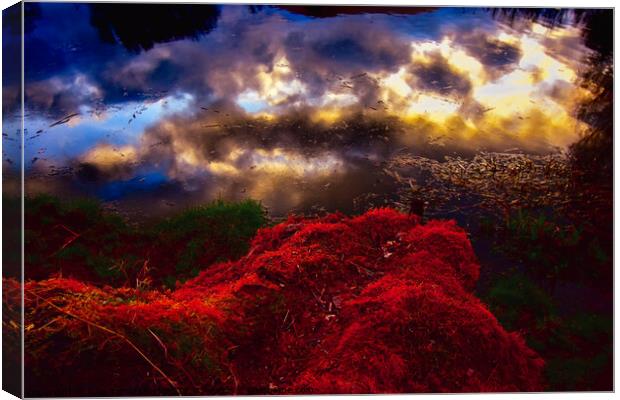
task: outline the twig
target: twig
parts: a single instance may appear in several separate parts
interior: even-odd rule
[[[168,350],[167,348],[161,339],[149,328],[147,328],[147,329],[162,347],[164,350],[164,354],[166,359],[168,359]]]
[[[358,271],[359,274],[360,270],[363,270],[367,275],[372,277],[375,273],[375,272],[369,269],[359,265],[351,261],[347,261],[350,262],[348,263],[354,266]]]
[[[284,324],[285,324],[289,314],[290,310],[290,309],[288,310],[287,311],[282,323],[282,326],[284,326]]]
[[[238,392],[238,386],[239,384],[238,379],[234,371],[234,367],[231,361],[228,363],[224,362],[222,364],[226,366],[228,369],[232,378],[233,378],[234,387],[233,391],[233,395],[236,396]],[[226,358],[229,358],[229,353],[231,349],[236,348],[237,347],[232,347],[234,348],[229,348],[226,352]]]
[[[52,256],[53,256],[60,252],[74,241],[82,235],[80,234],[75,232],[64,225],[60,224],[59,225],[55,225],[61,227],[67,231],[73,236],[65,242],[60,249],[59,249],[52,254]]]
[[[65,310],[48,300],[31,291],[28,292],[55,309],[90,326],[95,327],[103,331],[116,336],[127,343],[132,348],[152,367],[163,377],[164,377],[167,381],[175,390],[179,396],[183,395],[174,381],[167,375],[137,347],[133,342],[123,335],[111,329],[93,322],[85,319]]]

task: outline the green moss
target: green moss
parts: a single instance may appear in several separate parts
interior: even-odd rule
[[[552,288],[557,280],[600,283],[610,274],[611,246],[602,246],[596,235],[584,234],[585,228],[577,225],[556,215],[531,211],[519,210],[511,216],[504,229],[498,227],[495,246],[496,251],[519,260],[526,269],[526,273],[540,281],[545,279]]]
[[[542,323],[555,314],[555,307],[550,296],[525,276],[517,273],[503,279],[498,280],[495,284],[484,297],[491,309],[503,326],[510,330],[517,329],[519,318],[525,313],[529,313],[534,316],[537,323]]]
[[[547,361],[547,365],[545,371],[546,378],[550,386],[554,390],[570,391],[571,390],[586,390],[583,388],[592,388],[596,378],[612,370],[609,368],[611,361],[611,353],[602,353],[590,358],[586,357],[562,358],[555,358]],[[605,389],[611,391],[611,387]]]
[[[98,200],[86,198],[63,200],[53,196],[43,194],[25,198],[26,218],[25,243],[27,247],[27,261],[31,271],[41,270],[50,271],[58,267],[58,260],[71,261],[75,267],[83,265],[96,273],[102,283],[117,284],[125,275],[124,270],[115,267],[121,265],[130,277],[143,266],[142,260],[148,260],[149,273],[155,285],[164,284],[172,289],[177,281],[184,281],[199,274],[201,270],[216,262],[236,259],[247,252],[249,243],[258,229],[268,224],[264,207],[257,201],[228,202],[220,200],[186,210],[157,224],[137,227],[129,226],[121,216],[105,211]],[[65,248],[59,249],[70,240],[74,240]],[[72,231],[79,235],[72,238]]]
[[[578,336],[588,341],[592,341],[599,340],[604,341],[611,338],[613,333],[613,320],[610,316],[606,316],[593,314],[578,314],[569,320],[567,324],[571,334]]]
[[[266,214],[261,204],[252,200],[247,200],[237,203],[227,202],[218,200],[206,205],[189,209],[176,216],[169,218],[154,228],[153,234],[162,240],[162,245],[170,247],[178,253],[175,268],[178,273],[194,276],[198,273],[202,262],[210,263],[238,258],[248,251],[249,242],[259,228],[267,224]]]
[[[168,219],[159,225],[158,230],[176,237],[181,238],[200,233],[215,233],[215,229],[219,229],[219,234],[226,237],[236,236],[246,238],[253,236],[257,229],[265,225],[266,217],[263,207],[258,201],[248,200],[236,203],[217,200],[203,206],[191,208],[174,217]]]

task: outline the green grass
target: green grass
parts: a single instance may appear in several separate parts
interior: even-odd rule
[[[506,329],[513,330],[520,328],[519,321],[526,313],[535,319],[536,324],[544,324],[544,322],[555,315],[556,311],[552,298],[532,281],[523,274],[515,273],[515,274],[499,280],[491,287],[489,291],[484,297],[491,310]]]
[[[545,282],[552,291],[557,281],[574,281],[582,283],[605,283],[605,280],[611,277],[611,248],[606,249],[595,234],[585,234],[585,228],[559,216],[540,211],[516,210],[504,226],[500,225],[493,226],[487,222],[481,224],[482,234],[495,236],[495,250],[510,257],[525,267],[527,275],[534,279],[539,283]]]
[[[213,232],[214,226],[223,230],[219,234],[229,237],[233,236],[246,238],[252,236],[257,229],[267,224],[266,215],[260,202],[252,200],[246,200],[237,203],[217,200],[205,205],[188,209],[173,217],[167,219],[158,226],[159,230],[179,238],[184,238],[190,235]]]
[[[611,316],[580,313],[569,318],[549,335],[549,342],[556,349],[561,349],[548,357],[545,371],[546,377],[551,388],[555,390],[609,390],[610,388],[604,387],[605,382],[611,382],[613,355],[612,341],[613,337],[613,320]],[[604,382],[602,387],[598,387],[598,382]]]
[[[544,213],[536,214],[520,210],[509,221],[507,227],[507,235],[511,238],[507,246],[512,252],[520,252],[527,263],[547,270],[546,272],[556,275],[568,266],[569,260],[562,256],[573,252],[581,239],[581,229],[569,224],[564,225],[547,217]]]
[[[607,390],[606,384],[611,381],[609,376],[611,370],[613,321],[611,316],[583,313],[579,313],[567,316],[559,316],[556,301],[535,283],[522,274],[517,273],[507,277],[499,279],[483,297],[493,313],[508,331],[518,331],[523,334],[529,346],[540,354],[545,360],[545,375],[549,390],[555,391],[578,390]]]
[[[219,200],[183,211],[158,223],[140,226],[131,226],[119,215],[104,210],[100,202],[94,199],[82,198],[63,200],[53,196],[44,194],[25,198],[26,219],[25,242],[27,249],[27,269],[33,273],[37,271],[50,271],[68,268],[72,271],[78,271],[83,267],[108,284],[116,285],[135,281],[135,276],[148,261],[148,272],[158,285],[173,287],[177,280],[184,282],[215,262],[238,258],[247,252],[250,241],[258,229],[266,225],[268,221],[263,205],[256,201],[228,202]],[[79,235],[71,242],[73,231]]]
[[[175,268],[178,273],[187,273],[191,276],[195,276],[200,270],[196,268],[196,264],[203,256],[208,256],[215,261],[220,261],[239,257],[247,252],[249,242],[259,228],[267,225],[267,218],[263,207],[259,202],[252,200],[247,200],[237,203],[218,200],[202,206],[191,208],[158,224],[155,230],[155,235],[167,241],[183,243],[183,248],[178,256]]]

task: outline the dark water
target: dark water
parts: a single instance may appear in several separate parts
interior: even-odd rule
[[[383,169],[394,154],[403,151],[439,159],[446,155],[469,156],[481,150],[502,151],[515,148],[534,154],[566,150],[588,128],[576,115],[576,109],[592,92],[581,85],[594,51],[584,32],[583,13],[567,11],[534,22],[524,14],[499,15],[495,10],[440,8],[313,8],[254,6],[79,4],[28,3],[26,20],[25,121],[26,193],[50,192],[63,196],[96,196],[111,206],[134,215],[159,215],[217,198],[236,200],[248,197],[262,200],[274,216],[319,209],[353,212],[395,200],[397,184]],[[19,158],[19,122],[15,99],[19,84],[8,77],[4,86],[3,169],[10,176]],[[3,47],[13,47],[18,33],[5,26]]]

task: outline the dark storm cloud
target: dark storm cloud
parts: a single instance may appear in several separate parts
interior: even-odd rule
[[[312,121],[309,115],[311,110],[298,110],[281,116],[275,121],[269,121],[248,117],[220,105],[217,116],[208,112],[192,115],[176,115],[148,129],[145,133],[141,144],[144,151],[141,155],[151,160],[173,159],[179,153],[189,149],[198,158],[205,162],[226,160],[232,150],[237,148],[271,150],[283,147],[311,158],[327,150],[342,154],[352,149],[361,149],[370,150],[387,149],[386,144],[395,141],[404,126],[396,119],[381,120],[359,114],[355,114],[334,125],[327,125]],[[241,158],[237,161],[243,163],[245,159]]]
[[[27,37],[27,107],[55,119],[78,111],[81,105],[92,107],[157,98],[173,92],[193,94],[196,104],[205,105],[222,98],[232,101],[245,90],[257,90],[262,86],[256,75],[261,71],[271,72],[277,57],[285,57],[295,78],[305,86],[304,100],[317,99],[351,77],[374,72],[393,72],[409,61],[410,49],[407,35],[393,29],[393,21],[379,15],[370,22],[366,14],[303,21],[303,26],[282,17],[281,12],[271,8],[265,8],[253,13],[245,6],[225,6],[220,9],[209,6],[182,7],[173,13],[162,12],[140,5],[94,5],[44,4],[33,30]],[[346,89],[359,98],[362,105],[377,102],[377,83],[367,79],[358,79],[354,85],[345,82]],[[154,18],[133,15],[144,9],[156,14]],[[169,15],[170,30],[159,27],[166,19],[163,15]],[[302,95],[294,94],[287,100],[300,103]],[[209,18],[197,18],[206,13]],[[186,28],[179,27],[187,20]]]
[[[114,87],[122,87],[129,92],[145,92],[170,88],[194,95],[197,104],[206,105],[217,99],[224,98],[232,102],[245,90],[260,90],[262,82],[257,78],[260,72],[272,73],[277,57],[284,57],[291,72],[291,79],[296,79],[305,86],[304,100],[320,97],[333,88],[335,79],[345,80],[365,72],[392,71],[409,60],[409,43],[405,38],[390,34],[388,27],[379,23],[370,26],[362,20],[344,19],[334,26],[320,20],[308,22],[302,33],[294,24],[272,15],[261,15],[262,24],[249,24],[250,13],[242,8],[226,8],[223,13],[217,28],[201,41],[185,40],[157,45],[152,49],[113,65],[109,65],[101,74],[105,93],[110,93]],[[358,79],[351,91],[365,102],[376,102],[376,84],[368,79]],[[286,101],[291,104],[303,98],[298,95],[292,95]]]
[[[571,29],[566,36],[555,37],[550,35],[545,35],[541,40],[541,45],[543,45],[547,54],[566,64],[570,65],[576,60],[580,59],[585,54],[593,54],[593,52],[586,47],[580,32],[578,29]]]
[[[312,121],[308,116],[311,110],[293,111],[273,121],[269,121],[248,116],[231,104],[219,102],[216,108],[195,113],[177,114],[147,129],[136,147],[117,148],[101,142],[83,155],[67,162],[74,167],[72,184],[112,196],[118,186],[144,187],[145,166],[163,172],[165,180],[176,187],[176,192],[166,196],[177,204],[199,203],[215,196],[236,199],[248,196],[263,200],[275,215],[283,215],[293,208],[305,208],[317,203],[329,203],[342,209],[351,208],[352,198],[382,185],[381,170],[376,168],[399,146],[398,137],[404,134],[405,127],[397,118],[379,119],[359,114],[352,115],[337,123],[328,125]],[[345,197],[343,190],[355,196]],[[159,189],[154,185],[148,194]]]
[[[402,53],[398,47],[392,48],[374,48],[365,44],[363,39],[352,37],[336,37],[323,40],[318,40],[312,43],[312,50],[316,53],[318,57],[331,60],[335,63],[340,64],[345,64],[352,67],[375,69],[377,66],[382,67],[390,67],[396,65],[401,64],[403,60]]]
[[[466,119],[470,119],[474,121],[478,121],[484,117],[484,113],[489,110],[488,109],[471,97],[466,97],[463,101],[458,111],[459,115]]]
[[[437,55],[428,63],[411,66],[411,43],[417,39],[410,33],[437,32],[437,26],[445,27],[432,38],[439,41],[445,35],[483,63],[489,78],[494,78],[516,66],[521,55],[518,48],[493,38],[498,32],[472,28],[472,22],[455,18],[457,11],[441,10],[411,19],[366,13],[320,19],[304,18],[296,19],[285,13],[266,7],[252,13],[249,8],[237,6],[222,6],[217,24],[210,32],[196,40],[187,39],[165,42],[179,37],[158,37],[138,47],[151,49],[137,53],[126,51],[124,47],[101,43],[101,32],[88,23],[89,8],[83,5],[44,4],[41,16],[29,40],[39,57],[32,55],[27,92],[29,106],[47,109],[57,117],[73,112],[81,105],[113,104],[161,97],[185,92],[193,96],[196,106],[206,106],[219,99],[234,103],[244,91],[254,91],[263,96],[260,73],[271,73],[281,56],[292,70],[289,78],[280,81],[289,86],[293,78],[304,86],[304,92],[289,93],[277,102],[283,108],[288,103],[296,108],[305,101],[315,105],[325,93],[352,94],[362,107],[377,103],[379,88],[377,82],[364,73],[386,76],[404,66],[416,76],[415,82],[408,82],[414,90],[429,91],[443,96],[462,97],[470,92],[471,84],[465,76],[459,74]],[[104,30],[117,31],[115,16],[109,16],[109,23]],[[142,36],[136,31],[134,43],[140,43]],[[139,27],[148,18],[137,21]]]
[[[338,204],[339,209],[350,209],[349,200],[390,184],[382,174],[382,166],[396,152],[405,149],[413,154],[439,159],[448,154],[472,155],[485,140],[479,134],[464,142],[433,143],[433,137],[444,135],[450,130],[464,130],[463,122],[452,121],[440,127],[421,117],[416,126],[409,126],[398,118],[355,112],[331,124],[325,124],[311,120],[312,109],[293,110],[272,120],[251,117],[233,104],[219,101],[216,108],[174,115],[147,129],[137,145],[118,149],[101,142],[87,153],[69,162],[75,168],[74,179],[76,185],[89,185],[108,196],[121,196],[116,192],[134,187],[152,194],[159,190],[157,185],[148,185],[142,176],[148,176],[148,171],[160,171],[162,181],[174,186],[177,192],[165,196],[177,204],[197,203],[218,196],[230,199],[240,199],[248,196],[264,201],[275,215],[318,204]],[[517,138],[507,136],[488,146],[487,150],[499,150],[522,144]],[[479,104],[473,102],[463,106],[463,115],[484,115]]]
[[[152,75],[142,86],[128,85],[116,79],[111,70],[131,62],[139,49],[150,49],[158,43],[189,37],[197,39],[199,35],[206,34],[215,26],[220,10],[215,6],[164,5],[90,4],[46,3],[27,6],[26,18],[25,55],[26,102],[28,109],[45,114],[52,118],[58,118],[67,113],[77,112],[81,105],[93,106],[140,100],[160,96],[161,92],[170,90],[183,74],[183,70],[168,60],[162,60],[149,71]],[[97,95],[84,97],[74,83],[77,79],[86,82],[97,89]],[[6,102],[5,107],[13,107],[17,104]],[[3,48],[10,44],[9,40],[4,39]],[[9,92],[13,88],[5,85]]]
[[[55,118],[73,113],[75,113],[82,104],[92,104],[98,99],[99,95],[95,92],[89,91],[89,84],[84,76],[72,78],[74,80],[65,80],[58,78],[53,78],[44,81],[32,82],[27,83],[25,89],[25,100],[31,109],[40,110],[48,117]]]
[[[303,50],[305,42],[305,36],[304,32],[298,30],[294,30],[288,34],[285,39],[283,43],[285,48],[290,52]]]
[[[475,30],[472,32],[465,32],[461,30],[454,37],[456,43],[462,45],[469,54],[477,59],[485,66],[487,71],[494,77],[500,74],[504,74],[516,68],[522,55],[520,48],[499,40],[494,37],[498,32],[488,32],[481,30]]]
[[[448,62],[438,51],[428,56],[431,60],[413,64],[410,69],[413,74],[416,78],[415,82],[410,82],[411,86],[417,87],[448,97],[453,97],[462,98],[467,96],[471,90],[472,86],[468,78],[464,75],[456,71],[450,66]]]
[[[559,104],[563,104],[569,109],[574,109],[576,105],[576,101],[574,94],[574,89],[571,84],[565,81],[558,81],[552,84],[546,84],[542,85],[541,90],[545,95],[552,99]]]
[[[89,183],[98,183],[107,180],[115,180],[121,177],[117,174],[113,173],[111,174],[105,171],[101,168],[94,164],[90,163],[80,163],[76,165],[75,176],[79,181]]]
[[[319,66],[332,72],[348,73],[360,70],[370,72],[380,70],[392,70],[409,60],[409,40],[404,36],[395,35],[388,27],[380,22],[369,24],[367,20],[360,17],[341,18],[327,20],[318,20],[307,24],[303,32],[296,30],[287,35],[284,43],[288,54],[296,56],[291,61],[301,67]]]
[[[76,111],[81,105],[102,106],[186,93],[192,95],[193,102],[184,118],[193,118],[198,114],[202,125],[188,130],[200,137],[209,136],[215,125],[231,125],[249,118],[240,107],[239,95],[252,91],[260,101],[270,102],[268,111],[278,120],[299,113],[311,112],[325,104],[327,95],[339,96],[340,101],[328,106],[350,115],[372,106],[378,118],[382,109],[377,105],[383,90],[377,77],[386,77],[404,67],[412,77],[406,82],[416,94],[428,92],[463,103],[462,110],[469,116],[483,111],[482,106],[469,97],[473,83],[438,53],[428,55],[428,62],[411,61],[411,44],[417,42],[406,30],[416,31],[408,19],[385,16],[352,15],[318,19],[296,20],[270,9],[259,10],[252,14],[247,7],[234,6],[222,7],[216,27],[197,40],[185,39],[159,43],[138,45],[149,50],[137,52],[127,51],[123,46],[101,43],[100,32],[79,18],[71,28],[71,17],[88,15],[86,6],[66,7],[45,4],[42,8],[42,16],[30,37],[52,45],[47,54],[59,54],[58,61],[52,57],[54,73],[35,75],[40,79],[31,79],[26,90],[28,103],[61,117]],[[452,34],[451,41],[482,62],[486,73],[500,73],[515,68],[522,54],[518,48],[494,39],[491,31],[473,30],[470,23],[461,22],[442,10],[441,15],[448,20],[444,33],[433,39],[442,40],[446,32]],[[263,132],[272,147],[304,136],[304,130],[289,126],[282,120],[277,132]],[[434,14],[423,14],[418,30],[433,31],[443,21]],[[263,145],[246,132],[227,135],[240,137],[250,145]],[[391,113],[404,113],[412,99],[404,99]],[[202,152],[216,150],[203,143],[193,143],[191,138],[184,138]],[[321,134],[316,125],[302,125],[310,132]],[[44,60],[35,58],[31,62],[44,70]],[[289,72],[283,74],[277,63],[285,63]],[[270,100],[266,92],[281,91]],[[284,129],[290,131],[286,136],[278,132]],[[179,120],[177,125],[194,122]],[[223,120],[225,113],[230,120]]]
[[[126,51],[121,47],[101,43],[96,32],[88,22],[89,9],[87,4],[47,3],[36,4],[32,12],[25,15],[25,23],[31,27],[24,37],[25,56],[25,64],[24,68],[25,78],[26,105],[29,110],[42,113],[52,119],[60,117],[64,114],[76,112],[81,104],[91,104],[96,100],[104,101],[106,92],[101,89],[101,95],[96,99],[90,97],[84,98],[75,84],[76,81],[87,82],[100,87],[104,86],[99,81],[99,73],[109,63],[114,63],[127,56]]]

